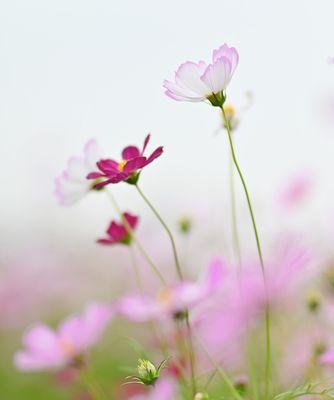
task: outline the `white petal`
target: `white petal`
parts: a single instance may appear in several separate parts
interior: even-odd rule
[[[204,74],[202,75],[201,80],[210,88],[212,93],[217,93],[225,90],[231,78],[231,66],[230,62],[227,58],[223,57],[208,66]]]

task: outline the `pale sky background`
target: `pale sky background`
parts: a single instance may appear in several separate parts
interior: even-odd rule
[[[53,180],[64,167],[69,156],[79,154],[85,142],[93,136],[98,140],[106,156],[117,157],[126,144],[141,144],[147,132],[152,132],[152,146],[165,145],[165,154],[143,173],[142,185],[170,222],[189,209],[204,209],[203,214],[208,215],[228,201],[226,171],[228,163],[225,134],[214,136],[219,120],[218,111],[204,104],[178,103],[164,96],[162,85],[164,79],[171,79],[178,64],[186,60],[210,59],[212,50],[225,42],[237,48],[240,54],[240,63],[228,91],[229,101],[243,105],[245,92],[250,89],[254,95],[254,105],[243,117],[236,141],[240,162],[246,174],[257,207],[272,203],[276,191],[288,176],[302,168],[313,170],[317,179],[317,199],[312,206],[313,221],[333,220],[333,192],[334,105],[332,119],[324,117],[324,104],[334,97],[334,65],[328,65],[327,58],[334,55],[334,1],[311,1],[221,0],[217,1],[143,0],[139,1],[31,0],[10,0],[0,5],[0,64],[1,194],[1,234],[3,261],[7,262],[32,249],[65,247],[74,253],[83,248],[96,251],[93,240],[103,232],[112,214],[106,200],[93,195],[71,208],[60,208],[53,196]],[[115,187],[115,193],[132,210],[151,218],[142,203],[127,185]],[[218,211],[218,219],[224,220],[224,211]]]

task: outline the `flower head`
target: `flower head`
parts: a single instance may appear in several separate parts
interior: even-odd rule
[[[84,147],[83,156],[79,157],[71,157],[68,161],[67,168],[62,173],[62,174],[55,179],[55,195],[62,205],[72,205],[80,199],[91,190],[96,182],[87,181],[86,176],[94,167],[96,163],[101,157],[96,140],[93,139],[88,141]]]
[[[209,299],[218,291],[224,277],[224,267],[220,260],[215,260],[208,265],[206,272],[205,270],[204,278],[196,282],[184,282],[168,287],[162,288],[155,296],[151,296],[142,294],[129,294],[120,299],[116,308],[119,314],[135,322],[142,322],[157,319],[162,319],[168,317],[183,317],[183,312],[187,309],[191,309]]]
[[[19,370],[26,371],[33,371],[60,368],[69,365],[80,365],[82,355],[99,340],[112,314],[110,306],[103,304],[96,303],[88,305],[82,315],[75,315],[62,322],[56,332],[40,322],[26,332],[23,337],[24,350],[18,351],[14,357],[14,363]]]
[[[225,44],[213,51],[211,64],[207,64],[203,60],[197,63],[188,61],[182,64],[175,73],[175,77],[174,82],[165,80],[163,85],[166,90],[166,95],[177,101],[185,101],[196,102],[209,100],[212,105],[221,107],[225,100],[225,96],[224,92],[228,85],[238,64],[239,56],[236,49]]]
[[[163,147],[159,147],[148,157],[144,156],[145,150],[150,140],[150,134],[145,137],[143,146],[141,150],[135,146],[127,146],[122,152],[122,159],[120,162],[110,159],[103,159],[97,162],[96,164],[100,172],[90,172],[87,176],[87,180],[94,180],[99,179],[103,181],[94,184],[94,188],[102,187],[111,183],[117,183],[125,180],[127,183],[134,184],[138,181],[140,170],[147,166],[163,153]]]
[[[124,220],[120,223],[113,220],[110,224],[106,232],[108,237],[99,239],[96,241],[101,244],[107,245],[120,244],[124,244],[128,245],[131,243],[132,237],[131,233],[126,225],[127,224],[133,230],[135,229],[138,223],[138,217],[130,214],[130,213],[125,212],[123,215]]]

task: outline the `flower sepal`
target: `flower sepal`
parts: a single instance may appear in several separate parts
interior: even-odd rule
[[[215,93],[213,93],[209,96],[207,98],[210,102],[212,106],[217,107],[222,107],[226,99],[226,96],[222,90],[221,92]]]
[[[125,180],[125,182],[131,185],[136,185],[138,181],[140,176],[140,172],[134,172],[134,174],[133,172],[129,178]]]

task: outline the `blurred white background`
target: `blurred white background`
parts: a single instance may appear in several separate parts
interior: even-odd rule
[[[182,214],[190,209],[201,209],[204,215],[215,217],[214,223],[223,225],[228,211],[227,178],[228,154],[225,134],[213,135],[220,123],[218,111],[204,104],[177,103],[165,96],[162,86],[163,79],[171,79],[177,66],[185,60],[209,59],[212,50],[225,42],[237,48],[240,54],[240,63],[228,91],[229,102],[244,104],[244,93],[249,90],[254,94],[254,105],[244,116],[236,139],[240,162],[246,173],[257,209],[273,203],[277,190],[292,173],[304,168],[312,170],[317,179],[316,198],[312,205],[311,229],[320,229],[332,214],[333,192],[334,66],[327,63],[327,58],[334,55],[333,1],[306,1],[224,0],[203,2],[171,0],[167,2],[148,0],[135,1],[31,0],[12,0],[2,3],[0,15],[0,70],[1,188],[1,258],[4,266],[27,253],[43,251],[62,255],[57,262],[75,266],[85,255],[94,252],[96,265],[111,256],[106,251],[98,252],[94,240],[103,233],[113,213],[104,196],[91,195],[72,208],[61,208],[53,196],[54,179],[64,168],[69,155],[79,155],[85,142],[93,136],[98,140],[105,156],[117,157],[126,144],[141,144],[147,132],[152,132],[152,147],[165,145],[165,154],[142,174],[142,186],[172,224]],[[115,187],[115,194],[127,208],[147,217],[146,230],[155,232],[158,227],[132,188],[124,184]],[[261,222],[270,225],[273,214]]]

